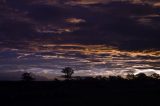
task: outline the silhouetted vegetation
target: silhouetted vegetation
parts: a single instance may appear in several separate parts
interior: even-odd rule
[[[156,73],[154,73],[150,76],[155,79],[160,79],[160,75]]]
[[[31,75],[33,74],[26,72],[22,74],[22,80],[24,81],[28,81],[26,82],[31,81],[32,81],[36,79]]]
[[[126,79],[131,80],[135,79],[135,75],[132,73],[128,73],[130,74],[126,75]]]
[[[71,77],[73,73],[74,75],[74,70],[70,67],[65,67],[61,72],[65,74],[65,78],[70,79]]]
[[[72,79],[68,80],[61,80],[55,79],[55,81],[46,81],[42,82],[38,81],[30,81],[30,83],[25,82],[27,81],[11,82],[0,82],[0,100],[6,104],[2,106],[58,106],[94,106],[92,105],[99,106],[148,106],[146,105],[153,106],[158,106],[160,105],[159,101],[160,93],[160,82],[159,77],[156,73],[151,75],[152,76],[148,76],[142,73],[136,75],[130,74],[125,78],[124,78],[120,76],[112,76],[108,77],[98,76],[94,78],[92,77],[73,77]],[[26,74],[23,75],[26,76]]]

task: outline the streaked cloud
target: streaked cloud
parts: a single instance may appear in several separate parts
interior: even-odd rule
[[[4,72],[9,71],[27,71],[35,73],[35,74],[44,76],[48,78],[52,78],[54,76],[59,76],[61,75],[61,71],[65,66],[69,66],[75,69],[76,70],[75,75],[88,76],[92,75],[93,76],[98,75],[102,75],[106,76],[111,75],[126,75],[126,74],[131,72],[136,74],[142,72],[142,71],[147,73],[151,72],[155,72],[158,73],[160,61],[159,56],[160,58],[160,51],[149,50],[147,51],[124,51],[117,49],[117,48],[104,45],[93,45],[71,44],[44,44],[46,45],[41,44],[43,45],[38,45],[38,49],[32,49],[32,52],[30,49],[22,50],[5,50],[0,54],[5,54],[0,57],[1,58],[0,63],[1,63],[0,67]],[[5,57],[9,57],[8,59]]]
[[[77,24],[87,22],[83,19],[73,18],[70,18],[66,19],[66,22],[74,24]]]
[[[63,67],[68,66],[73,67],[76,71],[75,75],[117,75],[122,74],[124,75],[128,72],[138,73],[141,72],[155,72],[159,73],[160,58],[160,41],[159,43],[160,35],[159,29],[160,25],[159,20],[160,19],[159,12],[159,0],[85,0],[13,0],[0,0],[0,65],[0,69],[6,72],[11,71],[29,71],[46,76],[50,78],[55,75],[61,75],[60,71]]]

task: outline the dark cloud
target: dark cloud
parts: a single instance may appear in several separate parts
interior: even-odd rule
[[[154,72],[159,73],[159,69],[160,41],[159,43],[160,35],[160,29],[159,31],[160,23],[160,6],[158,0],[86,0],[0,0],[0,71],[0,80],[19,80],[22,73],[26,71],[34,73],[37,77],[44,76],[51,79],[54,76],[61,76],[61,71],[64,67],[69,66],[75,69],[76,71],[74,75],[82,76],[89,75],[123,75],[129,72],[137,73],[142,72]],[[138,52],[133,50],[143,50]]]
[[[137,18],[133,18],[131,17],[147,16],[145,15],[159,14],[158,9],[159,11],[159,8],[155,8],[152,6],[148,4],[133,4],[129,2],[112,2],[108,4],[95,4],[90,6],[90,7],[92,11],[85,17],[87,24],[86,22],[83,26],[82,24],[82,29],[77,31],[72,34],[75,35],[79,35],[78,37],[76,36],[75,39],[79,38],[79,40],[83,43],[88,43],[95,44],[93,43],[111,44],[115,44],[119,47],[123,49],[128,49],[132,50],[133,49],[143,49],[158,48],[159,50],[159,40],[158,42],[160,32],[157,27],[153,26],[156,24],[160,25],[159,24],[157,20],[160,18],[160,16],[156,17],[156,21],[154,18],[151,18],[151,22],[150,25],[145,25],[139,22]]]
[[[9,40],[14,39],[21,41],[21,38],[32,42],[37,41],[49,42],[60,43],[70,43],[93,44],[103,44],[115,46],[119,47],[121,49],[131,50],[148,49],[159,49],[160,42],[158,41],[160,32],[158,28],[160,26],[159,19],[160,21],[159,11],[160,13],[160,8],[156,7],[152,4],[156,2],[146,1],[143,4],[140,0],[137,4],[134,0],[132,1],[123,1],[119,0],[115,1],[110,0],[110,1],[99,0],[89,1],[91,0],[83,1],[75,1],[69,0],[65,1],[55,0],[57,1],[47,0],[44,1],[40,0],[1,0],[0,16],[2,16],[0,22],[0,38]],[[64,21],[69,18],[73,18],[82,19],[86,21],[84,23],[72,24]]]
[[[31,37],[33,35],[34,31],[32,28],[32,25],[28,23],[24,22],[14,21],[10,20],[6,20],[8,21],[4,21],[2,24],[1,22],[0,31],[2,35],[1,37],[5,37],[11,39],[17,39],[17,40],[21,38],[22,37]]]
[[[48,22],[58,20],[60,18],[64,18],[65,14],[64,13],[62,9],[61,11],[61,8],[53,6],[41,5],[37,5],[39,6],[35,6],[29,13],[29,17],[33,18],[35,21],[41,21],[39,22],[48,21],[46,22],[50,21]]]

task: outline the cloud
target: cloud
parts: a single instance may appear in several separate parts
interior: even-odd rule
[[[75,1],[71,0],[64,1],[56,0],[19,0],[13,1],[9,0],[5,0],[1,5],[1,15],[2,15],[0,23],[1,39],[8,39],[12,40],[13,38],[20,41],[23,39],[28,40],[29,45],[34,42],[40,41],[44,42],[67,43],[93,44],[103,44],[107,45],[116,46],[121,49],[129,50],[152,49],[159,49],[159,40],[158,42],[160,32],[158,28],[160,24],[159,23],[159,8],[153,4],[159,3],[157,1],[153,1],[147,0],[143,2],[140,0],[123,1],[121,0],[78,0]],[[16,47],[18,45],[14,44]]]
[[[73,67],[76,70],[75,75],[79,75],[83,76],[88,75],[123,75],[129,72],[137,73],[142,72],[150,72],[150,71],[159,73],[160,42],[159,41],[160,38],[159,23],[160,18],[159,13],[160,9],[158,0],[92,0],[13,0],[0,0],[0,60],[1,78],[16,79],[22,72],[27,71],[32,72],[37,75],[42,75],[48,78],[61,75],[61,69],[67,66]],[[16,76],[14,78],[10,75]]]
[[[142,22],[142,18],[137,17],[155,14],[156,15],[158,15],[157,9],[148,4],[133,4],[129,2],[110,2],[112,3],[104,4],[97,4],[90,7],[92,11],[93,12],[89,12],[87,16],[84,16],[86,21],[86,23],[82,25],[80,30],[74,32],[73,35],[79,35],[77,36],[73,36],[81,42],[79,43],[88,43],[92,44],[97,43],[114,45],[115,44],[122,49],[141,49],[158,48],[159,43],[157,39],[160,32],[157,28],[159,24],[157,20],[159,17],[154,18],[148,17],[149,21],[150,19],[150,24],[148,25],[141,24]],[[136,17],[138,18],[134,18],[132,17]],[[141,23],[140,20],[140,19],[141,19]],[[144,18],[143,21],[144,23]]]
[[[7,49],[0,52],[0,66],[1,72],[13,72],[22,71],[20,72],[28,71],[33,73],[37,75],[42,75],[48,78],[51,78],[55,76],[60,76],[62,75],[61,71],[64,67],[68,66],[73,68],[76,70],[75,75],[80,75],[84,76],[91,75],[123,75],[127,73],[128,72],[141,72],[142,70],[146,70],[150,69],[153,71],[157,72],[159,69],[159,60],[160,52],[158,51],[124,51],[118,49],[113,47],[108,47],[105,45],[93,45],[71,44],[54,44],[50,43],[52,44],[44,44],[32,45],[33,49],[32,48],[23,50],[21,49],[17,50],[13,50]]]
[[[18,72],[0,72],[0,80],[3,81],[3,80],[6,81],[13,81],[22,80],[22,78],[21,78],[23,73],[25,72],[16,71]],[[46,77],[38,75],[33,74],[33,77],[38,81],[47,81],[48,79]]]
[[[86,21],[83,19],[73,18],[69,18],[65,20],[67,22],[73,24],[85,23]]]

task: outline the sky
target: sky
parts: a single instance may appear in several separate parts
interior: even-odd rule
[[[19,73],[26,72],[31,72],[38,76],[42,76],[51,79],[57,76],[62,76],[61,70],[65,67],[72,67],[75,71],[75,76],[93,76],[100,75],[104,76],[115,75],[121,75],[123,76],[129,73],[133,73],[135,74],[143,72],[149,74],[155,72],[160,74],[160,41],[159,43],[160,35],[160,4],[159,0],[0,0],[0,79],[14,79],[19,78]],[[14,73],[15,77],[12,77]]]

